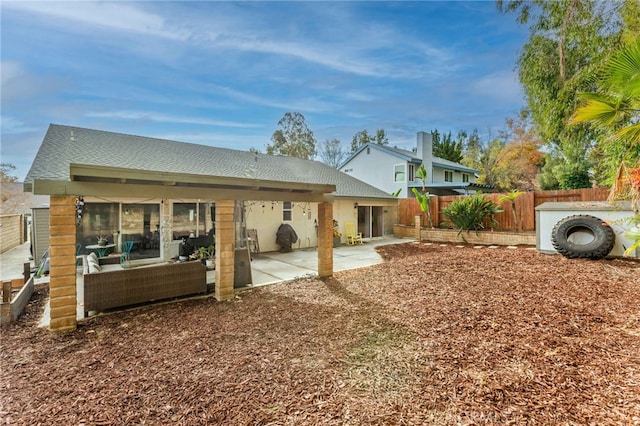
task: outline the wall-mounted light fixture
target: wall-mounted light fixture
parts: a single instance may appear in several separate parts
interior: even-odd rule
[[[358,208],[358,204],[356,201],[354,204],[354,209],[357,209]]]

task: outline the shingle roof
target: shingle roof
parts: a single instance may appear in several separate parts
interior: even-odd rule
[[[347,159],[343,163],[340,167],[341,168],[345,165],[360,152],[367,147],[372,147],[389,153],[403,159],[403,160],[418,164],[422,164],[422,158],[415,152],[385,145],[381,145],[373,143],[368,143],[362,146]],[[438,157],[434,156],[432,158],[433,164],[440,167],[471,173],[479,173],[479,171],[462,165],[462,164]]]
[[[70,180],[70,164],[81,164],[175,173],[225,177],[242,177],[263,180],[316,184],[336,184],[335,197],[391,198],[391,195],[325,164],[320,162],[291,157],[269,155],[216,147],[68,126],[51,124],[25,180],[31,182],[36,179],[51,180]]]

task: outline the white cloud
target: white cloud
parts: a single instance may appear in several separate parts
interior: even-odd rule
[[[140,33],[175,40],[184,40],[188,37],[188,33],[168,29],[165,24],[165,19],[158,15],[147,13],[138,8],[119,2],[56,2],[4,1],[2,7],[8,9],[46,16],[74,22],[93,27],[97,26],[107,29],[126,32]]]
[[[279,41],[247,40],[235,39],[226,39],[217,43],[219,46],[247,51],[274,54],[284,56],[291,56],[309,62],[325,66],[332,69],[358,75],[367,76],[381,77],[387,74],[378,64],[369,62],[365,59],[355,59],[352,57],[338,54],[341,49],[337,46],[325,46],[321,49],[312,48],[307,45],[289,42]]]
[[[123,111],[95,112],[87,112],[84,116],[92,118],[105,118],[129,120],[137,120],[150,121],[162,123],[189,124],[224,127],[245,128],[257,127],[258,126],[245,122],[240,122],[217,120],[213,120],[204,118],[192,117],[183,117],[151,112],[129,111]]]
[[[264,106],[281,109],[287,111],[321,112],[334,110],[338,107],[333,104],[321,101],[311,98],[291,100],[283,100],[277,101],[272,98],[265,98],[241,92],[233,89],[222,87],[217,87],[218,91],[226,95],[235,99],[247,102],[251,104]]]
[[[5,85],[9,84],[12,80],[24,74],[23,67],[19,63],[12,61],[1,61],[1,71],[0,79],[3,90],[5,87]]]
[[[49,76],[43,76],[34,74],[24,67],[21,63],[14,61],[2,61],[0,65],[1,77],[0,91],[5,108],[16,101],[21,102],[27,99],[38,98],[55,91],[66,84],[60,78]]]
[[[14,134],[30,132],[36,131],[40,129],[34,127],[30,127],[23,122],[16,118],[11,116],[2,115],[0,118],[0,126],[3,134]]]
[[[506,70],[500,70],[484,76],[470,83],[471,89],[475,94],[487,97],[500,102],[509,103],[522,103],[523,97],[523,92],[515,72]]]

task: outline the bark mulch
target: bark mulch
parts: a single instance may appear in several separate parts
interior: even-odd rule
[[[379,247],[385,262],[376,266],[338,273],[330,280],[308,278],[247,291],[227,303],[201,298],[102,315],[81,322],[75,332],[58,335],[36,326],[49,290],[42,284],[20,321],[0,328],[0,423],[32,425],[181,424],[269,425],[456,424],[640,424],[640,263],[636,260],[571,260],[520,248],[516,250],[464,247],[419,243],[409,243]]]

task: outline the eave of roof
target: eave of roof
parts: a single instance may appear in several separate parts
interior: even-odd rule
[[[426,188],[456,189],[473,189],[492,190],[496,188],[491,185],[475,183],[476,182],[439,182],[435,183],[425,183]],[[423,184],[414,182],[414,183],[407,185],[410,187],[417,187],[421,188]]]
[[[445,169],[452,169],[458,171],[474,174],[478,173],[479,171],[475,169],[469,168],[458,163],[438,158],[439,157],[434,157],[432,165]]]

